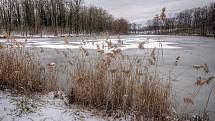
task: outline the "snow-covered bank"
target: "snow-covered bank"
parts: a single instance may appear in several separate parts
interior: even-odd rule
[[[37,99],[28,99],[27,97],[23,96],[15,96],[8,92],[6,92],[0,91],[0,121],[77,121],[101,121],[110,120],[108,121],[115,120],[126,120],[126,119],[110,117],[105,116],[100,113],[81,108],[77,106],[67,106],[66,100],[62,97],[58,97],[54,98],[55,97],[53,93],[50,93],[44,96],[42,96]],[[20,103],[21,105],[23,107],[20,107]],[[26,112],[29,111],[28,113]]]

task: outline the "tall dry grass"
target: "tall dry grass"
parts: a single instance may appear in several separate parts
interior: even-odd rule
[[[171,80],[161,80],[158,74],[157,70],[158,56],[155,48],[149,52],[143,53],[144,57],[137,57],[125,55],[119,48],[113,46],[112,42],[107,39],[106,42],[108,49],[112,49],[110,53],[104,53],[104,45],[101,47],[97,44],[97,53],[93,54],[81,46],[79,57],[68,48],[66,53],[64,50],[62,54],[64,57],[66,62],[63,67],[63,71],[67,70],[67,75],[66,80],[69,80],[67,86],[69,85],[68,99],[71,104],[78,104],[93,107],[102,110],[106,110],[109,115],[116,110],[120,110],[132,116],[135,121],[143,120],[166,121],[171,120],[175,113],[173,109],[175,108],[173,98],[171,94]],[[8,36],[8,42],[0,43],[0,89],[7,89],[16,90],[20,92],[26,92],[30,94],[34,92],[47,92],[55,90],[57,86],[56,81],[60,75],[58,75],[59,69],[55,63],[50,63],[46,65],[42,65],[34,51],[32,52],[25,48],[25,43],[16,42],[15,38]],[[195,96],[197,95],[201,87],[207,84],[212,86],[210,92],[206,101],[205,108],[203,109],[201,118],[202,120],[206,118],[207,110],[209,101],[215,86],[213,82],[215,77],[207,75],[209,71],[207,64],[195,65],[192,67],[199,71],[203,71],[203,75],[198,75],[198,79],[196,80],[197,90],[190,96],[184,98],[184,101],[189,104],[193,104]],[[140,49],[144,49],[144,42],[140,42],[138,48]],[[69,38],[65,36],[64,40],[65,44],[69,44]],[[177,67],[180,56],[177,56],[175,63]],[[55,50],[60,54],[61,54],[59,50]],[[83,43],[86,43],[83,38]]]
[[[31,52],[25,48],[24,43],[17,42],[14,38],[13,40],[9,38],[7,42],[1,44],[0,55],[0,88],[3,89],[9,89],[14,90],[19,92],[30,93],[28,94],[35,92],[42,92],[46,90],[52,90],[56,87],[54,78],[51,73],[47,70],[51,70],[42,65],[38,60],[37,56],[32,52]]]
[[[172,108],[174,107],[171,92],[170,84],[169,80],[164,81],[160,80],[155,68],[156,59],[155,54],[155,48],[149,55],[144,58],[137,58],[133,57],[123,56],[122,52],[114,54],[107,54],[99,55],[95,54],[84,57],[77,57],[75,62],[73,64],[71,72],[71,89],[69,95],[69,102],[73,104],[78,104],[86,106],[91,106],[101,110],[105,110],[109,112],[120,110],[124,111],[125,113],[129,113],[135,116],[135,120],[143,120],[152,119],[161,121],[162,120],[171,120],[167,118],[172,116]]]
[[[199,114],[195,116],[195,119],[199,121],[207,121],[211,120],[209,118],[208,106],[213,92],[215,88],[215,81],[214,79],[215,77],[210,75],[209,72],[209,68],[207,64],[205,63],[206,64],[197,65],[193,65],[193,67],[196,71],[197,75],[196,77],[197,77],[195,81],[195,88],[192,93],[188,96],[184,98],[184,102],[188,105],[190,104],[194,105],[195,99],[198,95],[202,89],[207,88],[210,90],[207,97],[205,98],[205,102],[204,107],[199,113]]]

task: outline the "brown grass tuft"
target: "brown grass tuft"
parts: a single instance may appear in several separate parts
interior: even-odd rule
[[[193,101],[192,97],[185,97],[184,100],[185,103],[194,105],[194,101]]]
[[[29,51],[22,45],[21,45],[14,40],[11,41],[14,41],[9,44],[11,45],[6,47],[8,48],[4,48],[0,50],[1,51],[0,56],[0,88],[3,89],[9,89],[23,92],[24,91],[26,93],[41,92],[48,89],[45,87],[51,84],[47,82],[51,79],[53,83],[54,79],[47,74],[50,73],[46,70],[49,68],[44,67],[37,59],[36,55],[35,55]],[[17,46],[16,48],[11,48],[9,47],[14,45],[18,45]],[[56,86],[52,83],[52,89]]]
[[[140,49],[144,49],[144,46],[145,42],[140,42],[138,45],[139,50]]]
[[[127,112],[131,113],[138,112],[142,117],[147,118],[154,118],[160,121],[163,115],[171,115],[172,104],[171,89],[168,81],[164,82],[160,81],[158,76],[149,69],[144,69],[146,65],[143,60],[139,59],[127,59],[125,60],[119,57],[111,56],[107,57],[112,59],[107,61],[103,56],[90,55],[90,58],[78,58],[72,68],[71,74],[71,89],[69,95],[69,102],[82,105],[95,107],[98,109],[104,109],[110,112],[118,109]]]

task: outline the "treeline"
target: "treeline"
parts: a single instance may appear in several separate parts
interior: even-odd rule
[[[108,13],[104,9],[93,6],[84,6],[84,0],[0,0],[0,27],[1,33],[5,32],[10,35],[12,32],[21,33],[24,37],[24,35],[45,34],[43,33],[50,34],[55,34],[55,35],[67,33],[72,34],[77,34],[82,33],[86,34],[93,33],[97,33],[107,31],[111,33],[120,34],[127,34],[128,30],[128,22],[124,19],[114,19],[114,17]]]
[[[132,25],[131,28],[133,31],[134,32],[138,33],[153,34],[168,34],[187,35],[191,35],[210,36],[215,36],[215,3],[212,3],[208,5],[203,7],[195,8],[182,11],[170,17],[165,15],[165,9],[162,10],[161,14],[157,14],[152,20],[148,20],[145,27],[139,27],[136,25]]]

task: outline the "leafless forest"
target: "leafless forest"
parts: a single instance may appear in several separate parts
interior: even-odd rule
[[[0,20],[1,30],[4,31],[10,35],[11,32],[17,32],[22,33],[22,35],[28,34],[32,35],[33,34],[41,34],[44,32],[48,32],[49,34],[53,34],[57,35],[59,33],[97,33],[105,31],[112,33],[116,33],[127,34],[128,30],[128,22],[124,19],[114,19],[112,15],[111,15],[104,9],[93,6],[88,7],[83,5],[84,0],[0,0]]]
[[[184,10],[171,16],[168,16],[162,13],[165,13],[165,7],[161,13],[155,15],[155,16],[152,20],[148,20],[146,24],[146,26],[142,27],[141,24],[137,24],[133,23],[129,24],[129,31],[130,31],[135,34],[143,32],[145,32],[145,34],[170,34],[191,35],[210,36],[215,36],[215,3],[212,3],[208,5],[207,6]]]
[[[93,6],[84,6],[84,0],[18,0],[2,0],[0,3],[0,18],[1,32],[5,32],[9,34],[12,32],[20,33],[23,35],[45,34],[55,34],[55,35],[67,33],[69,34],[78,33],[85,33],[89,34],[103,32],[108,32],[114,34],[129,34],[127,33],[135,34],[171,34],[190,35],[211,36],[215,36],[215,3],[212,3],[204,7],[200,7],[186,10],[176,13],[171,16],[165,15],[165,7],[162,12],[155,15],[153,19],[147,21],[145,25],[133,23],[129,23],[126,19],[116,19],[104,9]]]

